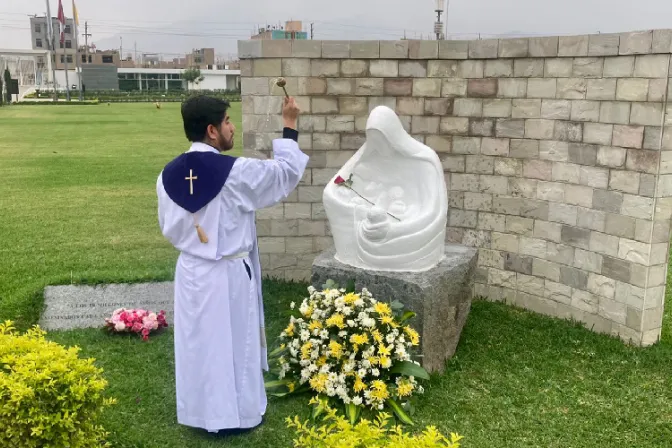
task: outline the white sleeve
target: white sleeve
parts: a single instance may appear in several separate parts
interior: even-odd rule
[[[246,158],[239,158],[234,165],[225,185],[234,194],[238,196],[240,205],[247,211],[252,211],[272,206],[287,198],[297,186],[303,176],[309,157],[301,151],[297,143],[293,140],[284,138],[273,140],[273,150],[274,158],[270,160],[261,160]]]
[[[158,211],[158,215],[159,227],[163,233],[165,221],[165,215],[164,217],[165,212],[162,198],[163,186],[161,174],[160,174],[157,180],[156,187]]]

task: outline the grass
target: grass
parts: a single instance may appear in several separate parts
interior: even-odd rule
[[[42,304],[42,289],[51,284],[163,280],[172,278],[176,253],[161,235],[156,214],[156,179],[165,164],[190,146],[183,133],[178,103],[167,103],[157,110],[152,103],[89,106],[20,106],[0,109],[0,293],[0,319],[12,318],[21,328],[38,320]],[[240,103],[232,103],[231,115],[237,128],[241,129]],[[234,151],[239,154],[243,135],[239,133]]]
[[[38,320],[42,290],[47,284],[163,280],[172,278],[176,252],[162,239],[156,222],[155,179],[164,164],[188,146],[182,134],[178,104],[167,104],[159,111],[150,104],[115,104],[95,106],[41,106],[0,108],[0,319],[14,319],[24,328]],[[662,342],[645,350],[629,347],[614,339],[592,333],[578,326],[495,303],[475,302],[459,346],[444,375],[433,377],[415,415],[419,427],[432,423],[444,432],[455,431],[465,436],[464,447],[598,447],[613,446],[668,447],[672,444],[672,336],[668,317]],[[120,402],[105,414],[104,423],[116,447],[290,447],[293,434],[285,428],[284,419],[295,414],[306,417],[306,398],[271,399],[266,424],[248,434],[228,437],[212,435],[176,425],[175,410],[172,331],[158,334],[145,344],[137,338],[110,336],[99,329],[50,333],[52,340],[81,347],[86,356],[95,357],[110,383],[108,392]],[[282,309],[305,294],[305,285],[265,281],[269,338],[283,327]],[[233,105],[232,116],[240,121],[240,103]]]

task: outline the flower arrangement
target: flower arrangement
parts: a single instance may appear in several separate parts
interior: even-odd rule
[[[304,299],[297,311],[294,302],[290,306],[294,312],[287,327],[280,334],[281,345],[269,355],[276,365],[274,371],[278,380],[267,383],[267,389],[286,388],[285,392],[273,395],[279,396],[300,392],[312,392],[320,397],[315,411],[318,415],[330,400],[340,402],[352,422],[356,421],[363,409],[378,412],[390,408],[403,423],[412,424],[407,412],[410,407],[410,398],[424,392],[417,379],[429,379],[427,372],[413,359],[412,352],[421,342],[417,332],[405,322],[416,314],[405,310],[398,301],[391,304],[376,300],[365,287],[360,293],[349,292],[329,281],[322,292],[309,286],[310,297]]]
[[[161,310],[158,314],[141,309],[129,309],[121,308],[114,311],[111,318],[105,319],[107,328],[114,333],[128,333],[130,332],[142,335],[143,340],[147,341],[151,331],[155,331],[161,328],[168,327],[165,317],[165,311]]]

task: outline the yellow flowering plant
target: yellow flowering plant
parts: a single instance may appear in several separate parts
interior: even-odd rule
[[[114,399],[105,397],[108,383],[102,375],[103,371],[94,365],[95,360],[82,358],[77,347],[68,348],[47,339],[44,331],[36,326],[21,334],[16,331],[11,321],[0,323],[0,447],[33,448],[97,448],[110,446],[107,440],[108,434],[101,424],[104,409],[116,403]]]
[[[303,422],[297,417],[285,419],[287,426],[295,430],[294,447],[301,448],[425,448],[460,448],[463,437],[456,433],[450,433],[449,437],[443,435],[433,426],[427,426],[422,433],[415,435],[407,434],[399,425],[391,425],[390,415],[384,412],[379,413],[374,420],[362,419],[354,425],[342,416],[338,416],[335,410],[327,407],[321,426],[312,426],[309,421]],[[311,402],[317,402],[314,398]]]
[[[276,396],[306,392],[315,394],[318,398],[314,407],[313,418],[323,413],[329,403],[338,403],[353,424],[359,419],[363,411],[376,413],[388,409],[404,424],[411,424],[412,397],[425,391],[418,380],[428,380],[429,376],[412,355],[420,343],[419,333],[405,322],[416,315],[397,302],[389,303],[375,299],[365,287],[359,293],[341,288],[330,279],[320,292],[312,286],[308,288],[309,295],[297,308],[293,302],[290,306],[293,312],[287,326],[279,336],[280,345],[269,355],[275,380],[266,383],[267,391]]]

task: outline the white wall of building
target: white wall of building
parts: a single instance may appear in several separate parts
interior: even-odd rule
[[[228,89],[233,90],[239,87],[240,70],[200,70],[204,80],[197,84],[189,84],[188,90],[223,90]],[[185,70],[177,69],[132,68],[118,68],[118,74],[135,74],[144,78],[150,75],[159,75],[163,83],[166,75],[179,75]]]
[[[190,90],[223,90],[227,89],[232,90],[237,88],[237,75],[217,73],[214,71],[202,70],[201,72],[204,78],[205,79],[196,85],[190,85]],[[213,73],[206,73],[211,72]]]
[[[57,89],[61,91],[65,91],[66,87],[66,70],[56,70],[55,72],[57,85]],[[79,78],[78,74],[76,70],[68,70],[68,80],[71,91],[73,85],[76,86],[75,89],[79,90]]]

